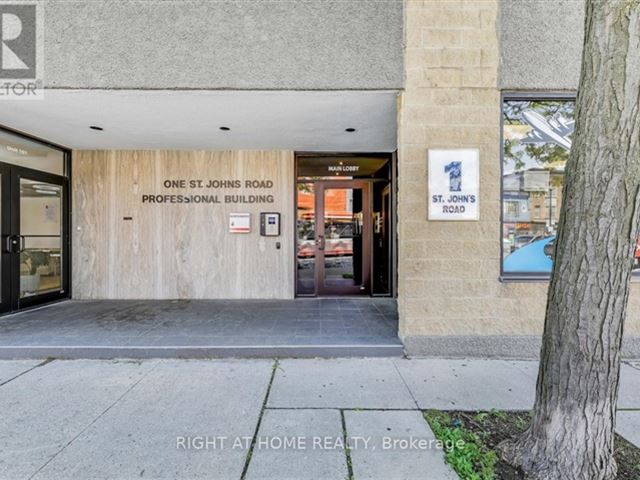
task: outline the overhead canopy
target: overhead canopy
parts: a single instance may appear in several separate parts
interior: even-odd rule
[[[164,149],[197,150],[287,149],[305,151],[367,152],[388,152],[396,150],[396,91],[213,91],[191,90],[58,90],[46,90],[43,100],[7,100],[0,103],[0,124],[73,149]],[[90,125],[100,127],[102,131],[90,129]]]

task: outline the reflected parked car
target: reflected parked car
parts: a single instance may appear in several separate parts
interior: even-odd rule
[[[511,247],[511,253],[533,242],[542,238],[540,235],[528,234],[522,234],[524,235],[519,235],[514,238],[513,244]]]
[[[507,273],[521,272],[534,273],[550,273],[552,269],[555,243],[555,235],[549,237],[534,241],[517,250],[506,257],[503,264],[503,271]],[[634,269],[640,268],[640,237],[636,243],[634,258]]]
[[[555,236],[551,236],[543,239],[533,241],[516,250],[504,259],[503,267],[503,271],[509,273],[523,272],[532,273],[551,273],[553,263],[552,259]]]

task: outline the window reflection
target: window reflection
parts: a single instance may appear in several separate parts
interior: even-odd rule
[[[324,284],[331,287],[352,286],[361,286],[363,281],[362,274],[362,237],[363,223],[362,190],[347,188],[329,188],[325,190],[324,203]]]
[[[508,273],[550,273],[552,269],[552,254],[562,201],[565,166],[571,146],[574,123],[574,100],[506,100],[503,107],[503,209],[502,235],[503,239],[503,272]]]
[[[315,294],[315,195],[313,183],[297,183],[297,290],[298,294]]]
[[[574,127],[574,99],[540,99],[536,100],[506,100],[503,105],[503,153],[502,202],[503,216],[502,231],[503,273],[550,274],[552,270],[554,245],[562,203],[565,168],[572,143]],[[640,243],[636,243],[634,270],[640,273]]]

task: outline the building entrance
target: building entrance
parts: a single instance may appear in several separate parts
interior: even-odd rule
[[[68,197],[68,180],[61,176],[8,164],[0,163],[0,184],[2,209],[2,238],[1,285],[2,299],[0,307],[2,313],[67,297],[68,288],[67,263],[67,232],[65,203]]]
[[[0,225],[1,245],[0,278],[0,314],[69,297],[69,210],[68,151],[0,129],[0,204],[1,220]]]
[[[296,198],[297,204],[297,220],[296,287],[298,296],[356,295],[391,295],[392,248],[391,235],[391,162],[389,156],[299,156],[297,160],[298,177]]]

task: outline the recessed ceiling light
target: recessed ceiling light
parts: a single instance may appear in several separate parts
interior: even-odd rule
[[[346,127],[345,131],[351,133],[356,131],[356,129],[351,127],[347,128]]]
[[[218,128],[222,131],[230,131],[230,128],[225,126],[222,126]]]
[[[93,130],[102,131],[103,131],[103,128],[99,126],[93,125],[92,124],[89,128]]]

